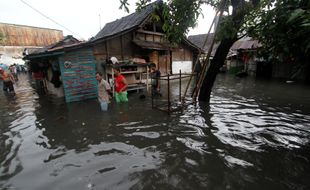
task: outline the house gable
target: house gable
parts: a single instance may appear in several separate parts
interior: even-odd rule
[[[102,30],[92,39],[92,41],[96,41],[102,39],[109,38],[109,37],[124,33],[136,28],[142,24],[144,20],[146,20],[155,9],[155,4],[153,3],[151,4],[150,4],[140,11],[138,11],[122,18],[106,24]]]
[[[157,1],[150,4],[141,10],[122,18],[109,23],[90,41],[93,45],[94,54],[97,61],[97,68],[99,69],[107,63],[110,57],[116,57],[121,62],[127,62],[135,58],[139,58],[143,59],[147,62],[155,63],[162,73],[172,73],[172,62],[175,60],[186,61],[192,64],[196,56],[200,50],[196,45],[192,43],[184,37],[181,43],[176,46],[170,43],[167,38],[165,33],[162,28],[163,22],[160,17],[160,9],[159,11],[161,1]],[[154,13],[159,15],[159,19],[153,16]],[[173,57],[178,56],[180,57]]]

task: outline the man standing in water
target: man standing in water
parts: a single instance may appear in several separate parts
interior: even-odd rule
[[[107,111],[108,107],[109,99],[109,95],[111,92],[111,88],[109,84],[106,80],[103,79],[102,74],[103,73],[97,72],[96,75],[96,79],[98,82],[98,99],[100,103],[101,109],[103,111]]]
[[[126,80],[124,76],[120,74],[120,69],[118,68],[114,68],[113,71],[114,71],[115,79],[115,92],[116,90],[115,98],[117,103],[126,102],[128,102],[127,93],[127,89],[128,85]]]
[[[160,92],[160,85],[159,81],[161,74],[161,72],[160,71],[156,69],[156,65],[153,63],[152,63],[150,68],[150,72],[152,87],[152,95],[155,96],[162,96]]]
[[[5,72],[1,66],[0,68],[0,79],[4,80],[3,81],[3,91],[7,92],[8,90],[11,93],[15,94],[13,83],[15,82],[14,78],[12,74],[6,71]]]

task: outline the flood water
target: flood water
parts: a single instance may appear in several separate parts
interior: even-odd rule
[[[112,103],[108,112],[101,112],[100,107],[96,100],[91,100],[66,104],[63,99],[47,95],[38,95],[26,75],[22,75],[16,87],[16,98],[5,95],[1,90],[0,100],[0,189],[38,190],[45,189],[57,190],[64,189],[84,190],[93,189],[172,189],[244,190],[291,189],[305,190],[310,188],[310,86],[278,81],[267,81],[250,78],[239,79],[226,75],[219,75],[212,96],[210,106],[200,103],[199,105],[187,104],[183,111],[169,114],[152,109],[150,98],[139,99],[139,93],[129,93],[129,104],[117,105]]]

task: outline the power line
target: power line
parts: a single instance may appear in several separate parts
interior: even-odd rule
[[[28,3],[23,0],[20,0],[20,1],[35,11],[49,20],[60,26],[73,34],[79,37],[79,38],[83,38],[82,37],[69,29],[61,24],[52,19],[41,12],[32,6]]]

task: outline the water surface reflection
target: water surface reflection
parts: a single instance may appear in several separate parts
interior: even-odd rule
[[[130,94],[128,104],[120,105],[112,104],[108,112],[101,112],[98,103],[94,100],[67,104],[61,99],[50,96],[38,96],[29,83],[28,78],[24,76],[17,86],[17,98],[12,98],[0,93],[0,145],[0,188],[6,189],[162,189],[309,189],[310,185],[308,181],[310,173],[309,157],[310,117],[310,89],[302,86],[248,79],[241,80],[226,76],[220,76],[212,96],[210,105],[198,104],[200,105],[188,104],[184,111],[170,115],[151,109],[151,99],[140,100],[137,93]]]

